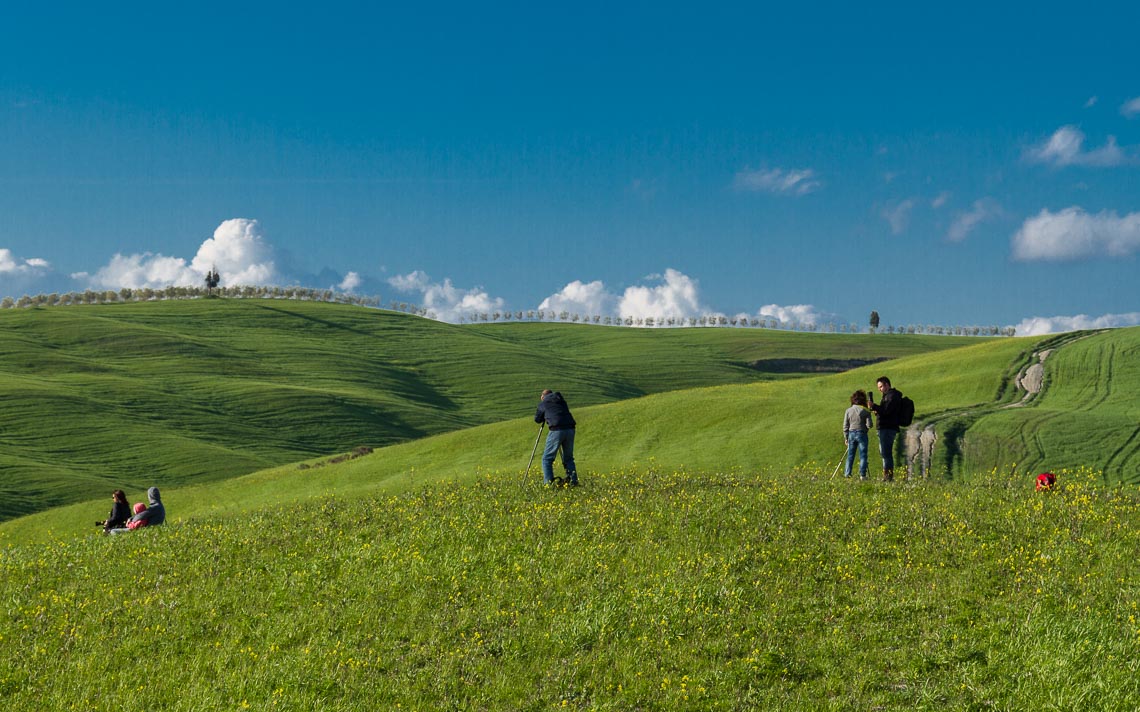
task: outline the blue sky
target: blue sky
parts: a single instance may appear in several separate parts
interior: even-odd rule
[[[578,312],[668,316],[714,313],[864,324],[874,308],[886,324],[1019,325],[1022,332],[1140,323],[1140,64],[1134,48],[1140,12],[1134,4],[964,4],[924,9],[912,4],[769,6],[758,4],[581,3],[570,6],[430,4],[411,7],[329,2],[298,10],[275,4],[201,4],[176,8],[124,3],[110,9],[72,3],[8,8],[0,32],[0,295],[200,282],[203,271],[217,264],[224,280],[341,288],[430,306],[441,318],[456,320],[475,310],[563,308]]]

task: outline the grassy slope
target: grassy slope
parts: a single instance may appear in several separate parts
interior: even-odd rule
[[[935,337],[795,334],[763,330],[693,329],[654,331],[557,324],[449,325],[399,314],[339,305],[266,300],[197,300],[154,303],[0,311],[0,519],[106,493],[117,486],[136,490],[158,480],[169,486],[216,480],[361,445],[380,446],[513,417],[531,410],[538,391],[547,385],[567,391],[576,406],[610,402],[654,392],[720,383],[745,383],[772,378],[742,364],[764,358],[879,358],[949,348],[978,340]]]
[[[826,471],[709,477],[626,471],[596,474],[578,491],[545,491],[497,478],[382,498],[323,498],[319,503],[198,520],[118,537],[92,537],[44,546],[0,550],[0,697],[9,709],[120,710],[128,699],[154,710],[576,709],[580,710],[913,709],[1123,710],[1140,708],[1140,685],[1134,669],[1140,597],[1131,582],[1139,576],[1140,504],[1135,493],[1098,486],[1090,474],[1063,474],[1059,493],[1038,496],[1028,482],[989,475],[951,485],[934,480],[895,486],[830,481]]]
[[[988,462],[1017,463],[1024,472],[1087,466],[1102,471],[1107,479],[1138,483],[1140,479],[1140,328],[1110,330],[1075,341],[1055,351],[1045,362],[1047,379],[1044,393],[1028,408],[1006,409],[984,417],[968,431],[968,446],[963,450],[966,467],[976,467]]]
[[[717,472],[762,470],[777,473],[815,461],[835,462],[844,451],[840,423],[852,389],[871,386],[882,369],[881,364],[831,376],[679,391],[575,410],[579,424],[577,442],[578,467],[585,473],[636,465],[668,469],[683,467]],[[492,424],[389,447],[351,462],[304,470],[290,465],[223,482],[167,493],[172,515],[185,518],[208,514],[233,516],[265,506],[328,496],[357,496],[393,492],[445,479],[471,479],[480,469],[499,471],[502,477],[520,480],[538,430],[528,418]],[[1002,388],[1008,364],[1021,361],[1037,339],[1002,339],[955,350],[904,358],[888,364],[894,383],[919,404],[919,415],[992,402]],[[106,514],[106,502],[100,499],[0,525],[0,541],[25,541],[58,535],[71,536],[90,530],[90,522]]]

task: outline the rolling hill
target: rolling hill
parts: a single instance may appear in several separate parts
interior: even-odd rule
[[[0,518],[4,519],[157,481],[172,486],[221,480],[273,466],[365,446],[380,447],[529,414],[541,387],[565,390],[576,408],[699,386],[764,382],[911,354],[945,350],[983,340],[954,337],[807,334],[751,329],[689,329],[653,330],[542,323],[451,325],[401,314],[344,305],[277,300],[205,299],[197,300],[3,310],[0,315]]]

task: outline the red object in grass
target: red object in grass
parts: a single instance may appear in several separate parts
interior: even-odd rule
[[[1036,491],[1051,490],[1055,487],[1056,478],[1054,474],[1046,472],[1038,475],[1036,479]]]

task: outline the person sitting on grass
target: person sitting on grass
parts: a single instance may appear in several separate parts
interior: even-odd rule
[[[103,528],[104,534],[114,529],[124,527],[131,515],[129,505],[125,494],[121,488],[113,491],[113,506],[107,520],[95,523]]]
[[[135,519],[133,515],[126,525],[128,530],[134,530],[148,525],[146,519]],[[139,502],[133,506],[133,514],[137,515],[147,510],[146,504]]]
[[[127,523],[126,528],[119,528],[109,531],[115,534],[126,532],[145,526],[152,526],[164,524],[165,518],[165,510],[161,500],[158,487],[152,487],[147,490],[149,506],[139,503],[135,505],[136,512]]]

